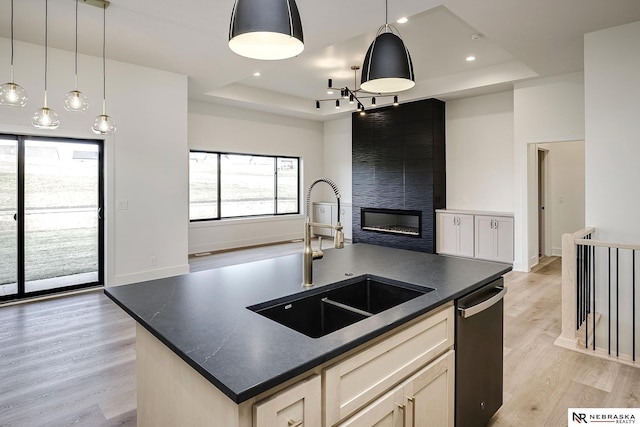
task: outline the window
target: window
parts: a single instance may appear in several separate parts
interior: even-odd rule
[[[299,157],[276,157],[259,155],[194,151],[190,151],[190,221],[198,221],[225,218],[290,214],[299,214]]]

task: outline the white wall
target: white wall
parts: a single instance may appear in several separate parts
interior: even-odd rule
[[[352,121],[351,116],[338,119],[324,122],[324,175],[335,182],[340,190],[342,198],[342,202],[352,204]],[[324,194],[325,201],[333,202],[335,198],[331,189],[327,187]]]
[[[640,181],[640,169],[637,164],[640,157],[640,109],[637,102],[640,97],[640,52],[638,45],[640,38],[640,22],[625,25],[585,35],[585,102],[586,136],[586,225],[596,227],[596,238],[600,240],[636,244],[640,244],[640,202],[637,186]],[[603,314],[599,329],[605,328],[609,321],[620,326],[620,353],[631,354],[632,334],[632,297],[630,251],[621,250],[619,274],[620,292],[616,295],[616,286],[612,291],[612,299],[619,302],[619,314],[615,308],[610,310],[604,302],[608,300],[605,286],[598,287],[596,300],[603,303],[596,305],[596,311]],[[606,283],[607,266],[596,266],[598,283]],[[597,332],[598,346],[607,347],[608,330]],[[612,337],[612,347],[616,348],[616,333]],[[640,332],[636,327],[636,339],[640,339]],[[599,257],[603,265],[606,254]]]
[[[446,103],[446,185],[447,208],[509,212],[513,212],[514,207],[513,190],[513,93],[509,91],[490,95],[454,100]]]
[[[536,148],[530,144],[550,142],[584,140],[584,79],[582,73],[574,73],[550,78],[537,79],[516,84],[514,88],[514,165],[515,239],[514,270],[528,271],[538,262],[537,219],[537,195]]]
[[[276,115],[227,106],[192,102],[189,106],[189,148],[193,149],[274,155],[298,156],[302,159],[302,198],[304,199],[307,186],[313,179],[323,176],[323,125],[319,122]],[[189,253],[195,253],[284,241],[303,237],[303,210],[304,200],[301,200],[301,215],[213,221],[192,223],[189,227]],[[324,192],[314,189],[313,200],[321,200]]]
[[[585,227],[585,141],[569,141],[567,142],[539,144],[536,146],[547,151],[546,163],[547,167],[546,179],[547,178],[545,211],[546,215],[546,237],[551,256],[562,256],[562,233],[572,233]]]
[[[597,227],[599,239],[640,244],[640,198],[636,187],[640,181],[640,169],[637,164],[640,157],[640,108],[638,102],[640,98],[640,22],[625,25],[585,35],[585,71],[586,159],[586,225]]]
[[[168,276],[188,272],[187,245],[188,201],[187,146],[187,76],[107,60],[107,112],[117,122],[117,133],[105,139],[106,235],[106,285],[113,285]],[[91,104],[86,113],[70,113],[63,110],[64,94],[73,88],[73,53],[49,48],[49,106],[59,114],[62,124],[56,131],[38,131],[30,125],[33,112],[43,106],[44,47],[15,41],[15,80],[28,91],[29,101],[25,108],[0,107],[0,132],[94,139],[98,137],[90,131],[93,118],[101,112],[102,84],[101,58],[79,55],[79,89],[89,97]],[[0,42],[0,57],[9,59],[10,41],[2,38]],[[0,81],[10,81],[8,65],[0,70]],[[115,210],[116,201],[128,201],[128,210]],[[157,265],[151,266],[151,256],[156,257]]]

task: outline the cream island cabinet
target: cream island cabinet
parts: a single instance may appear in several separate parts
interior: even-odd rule
[[[421,419],[428,417],[429,425],[447,427],[453,426],[454,392],[453,352],[454,334],[453,305],[448,303],[382,336],[316,368],[284,384],[237,405],[143,328],[139,326],[137,332],[137,348],[138,426],[170,426],[281,427],[303,426],[307,427],[352,426],[425,426]]]
[[[139,426],[287,427],[382,426],[453,426],[455,386],[454,317],[455,301],[497,280],[512,268],[508,265],[356,243],[341,249],[326,249],[322,260],[313,261],[313,288],[302,289],[302,253],[104,289],[104,293],[136,321],[137,422]],[[300,305],[303,300],[362,282],[364,276],[425,292],[381,312],[372,306],[370,315],[314,338],[278,323],[255,311],[275,304],[283,310]],[[311,311],[305,322],[323,322],[321,314]],[[392,300],[399,291],[389,289],[393,294],[377,294]]]

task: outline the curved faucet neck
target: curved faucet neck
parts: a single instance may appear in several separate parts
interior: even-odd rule
[[[318,178],[311,183],[308,188],[306,196],[306,208],[305,217],[306,221],[310,221],[311,211],[311,192],[315,185],[321,182],[328,184],[333,190],[336,197],[337,203],[337,221],[340,222],[340,192],[336,184],[331,180],[327,178]]]

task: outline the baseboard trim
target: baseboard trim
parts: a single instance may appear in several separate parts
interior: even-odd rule
[[[189,254],[190,255],[207,252],[215,252],[226,251],[234,249],[246,248],[273,244],[295,240],[299,240],[303,238],[301,233],[296,232],[274,236],[259,238],[243,239],[231,241],[210,243],[206,244],[190,246],[188,250]]]
[[[129,274],[121,275],[116,275],[113,280],[113,283],[110,283],[106,286],[116,286],[151,280],[174,276],[190,273],[188,262],[187,264],[165,268],[151,270]]]

